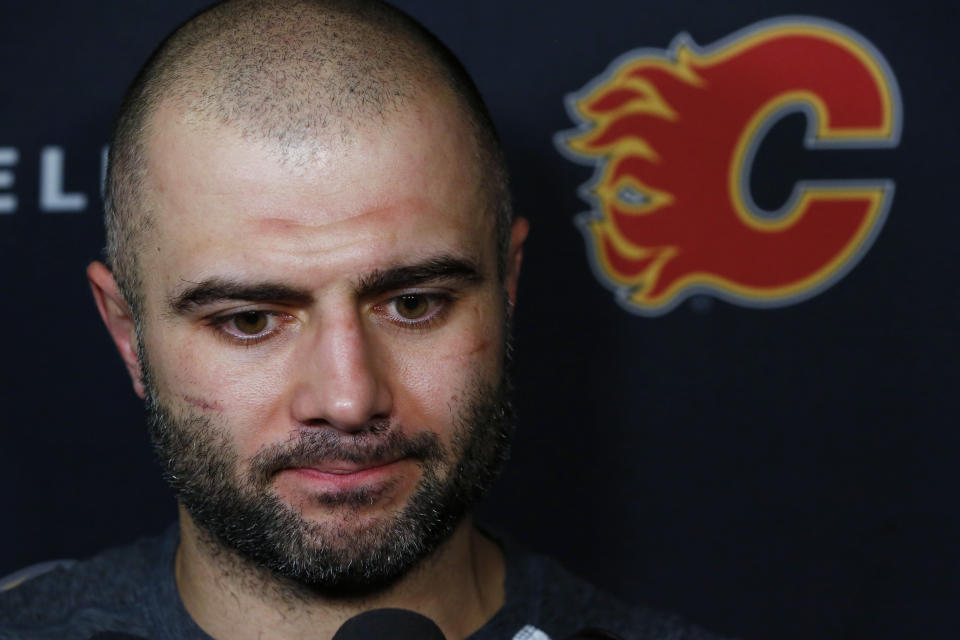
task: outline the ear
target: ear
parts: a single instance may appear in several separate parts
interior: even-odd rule
[[[138,356],[137,338],[134,320],[126,301],[120,293],[112,274],[106,266],[99,262],[92,262],[87,269],[87,275],[98,310],[126,366],[133,383],[134,390],[141,399],[145,396],[141,369]]]
[[[523,255],[523,245],[529,232],[529,223],[525,218],[517,217],[512,224],[506,265],[505,286],[511,310],[516,301],[519,276]]]

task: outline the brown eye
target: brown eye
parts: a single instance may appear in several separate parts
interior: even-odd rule
[[[248,335],[254,335],[260,333],[267,327],[268,319],[265,313],[257,311],[251,311],[236,315],[233,320],[234,326],[240,333]]]
[[[426,296],[418,295],[404,295],[396,298],[396,308],[399,315],[404,318],[410,320],[418,319],[427,313],[430,307],[429,302]]]

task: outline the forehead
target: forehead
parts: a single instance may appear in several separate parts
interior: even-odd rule
[[[380,121],[359,124],[299,146],[284,148],[234,127],[209,123],[171,105],[161,105],[155,115],[147,141],[146,197],[150,203],[152,227],[141,254],[145,283],[158,275],[162,280],[209,277],[228,271],[237,275],[253,270],[272,270],[271,276],[316,278],[352,272],[361,273],[424,257],[437,252],[466,254],[479,264],[494,263],[493,214],[488,209],[471,129],[458,110],[440,100],[419,101]]]

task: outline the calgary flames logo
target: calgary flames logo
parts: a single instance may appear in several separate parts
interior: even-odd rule
[[[580,128],[557,134],[558,148],[572,159],[597,166],[594,178],[580,192],[595,209],[579,217],[597,274],[631,311],[646,315],[664,314],[692,294],[707,293],[747,306],[782,306],[806,299],[836,282],[862,257],[882,225],[893,194],[893,181],[798,181],[788,202],[776,212],[759,209],[750,195],[749,178],[755,152],[772,125],[791,112],[807,115],[807,148],[897,146],[900,137],[901,107],[896,81],[882,56],[866,40],[842,26],[813,19],[778,19],[757,24],[704,49],[682,33],[667,52],[640,49],[623,56],[582,91],[568,97],[568,108]]]

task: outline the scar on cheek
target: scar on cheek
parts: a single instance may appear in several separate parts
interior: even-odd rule
[[[222,411],[223,409],[219,403],[215,401],[208,401],[202,398],[186,395],[182,395],[183,399],[189,404],[203,410],[218,411]]]
[[[443,361],[461,361],[465,359],[469,359],[488,350],[492,343],[488,340],[483,340],[469,345],[462,345],[458,348],[449,352],[436,356]]]
[[[482,340],[475,345],[467,354],[471,356],[479,353],[484,351],[488,349],[490,345],[490,340]]]

